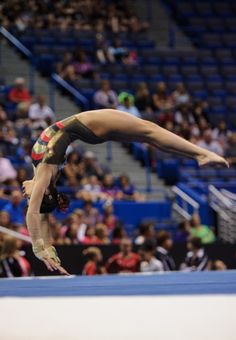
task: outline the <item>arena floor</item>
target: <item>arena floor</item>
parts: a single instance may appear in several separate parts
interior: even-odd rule
[[[236,301],[236,271],[229,271],[225,272],[171,273],[149,275],[119,275],[88,277],[62,277],[18,279],[0,279],[0,308],[1,312],[0,323],[1,339],[5,340],[20,339],[77,339],[82,340],[117,339],[151,339],[170,340],[168,339],[195,340],[221,339],[236,340],[236,334],[234,328]]]

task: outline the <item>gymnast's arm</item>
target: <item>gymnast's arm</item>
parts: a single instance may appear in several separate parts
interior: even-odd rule
[[[59,270],[59,273],[69,275],[60,265],[60,261],[56,253],[55,248],[50,246],[49,241],[49,234],[48,227],[45,223],[45,220],[43,226],[41,226],[41,221],[40,208],[43,198],[45,192],[49,185],[53,175],[53,170],[49,168],[45,170],[46,169],[39,168],[35,180],[32,192],[26,217],[27,226],[32,240],[33,251],[38,258],[43,261],[49,270]]]

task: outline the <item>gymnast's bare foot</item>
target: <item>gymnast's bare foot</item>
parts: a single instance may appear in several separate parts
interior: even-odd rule
[[[206,154],[197,156],[197,161],[199,166],[204,166],[214,164],[225,165],[223,166],[229,167],[229,163],[222,157],[212,152],[206,152]]]

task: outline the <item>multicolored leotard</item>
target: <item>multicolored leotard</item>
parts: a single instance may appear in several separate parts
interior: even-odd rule
[[[43,131],[33,147],[31,155],[33,164],[36,166],[41,162],[51,164],[61,165],[64,161],[66,150],[70,143],[78,139],[90,144],[96,144],[104,142],[103,138],[98,137],[88,128],[80,122],[76,116],[72,116],[57,122],[47,128]]]

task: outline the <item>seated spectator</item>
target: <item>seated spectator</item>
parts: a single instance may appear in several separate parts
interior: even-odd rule
[[[0,226],[11,229],[12,225],[11,226],[11,221],[9,212],[8,212],[4,210],[0,210]]]
[[[110,46],[108,49],[108,50],[112,57],[116,62],[120,62],[124,61],[124,59],[128,54],[128,50],[124,47],[123,47],[120,39],[118,38],[116,38],[113,43],[113,46]]]
[[[157,244],[156,253],[155,255],[158,260],[160,260],[163,266],[163,270],[166,271],[171,271],[176,270],[176,267],[175,262],[173,258],[169,253],[173,245],[173,241],[171,235],[167,232],[163,230],[157,233]]]
[[[52,244],[54,245],[58,245],[71,244],[71,237],[70,239],[71,234],[69,232],[69,236],[68,233],[66,238],[65,238],[63,233],[63,229],[60,223],[58,222],[54,224],[51,226],[50,224],[50,228],[52,240]]]
[[[180,124],[184,123],[185,122],[189,125],[191,126],[192,125],[195,123],[195,118],[193,114],[190,106],[186,104],[179,104],[179,105],[175,113],[174,117],[175,123]]]
[[[82,186],[80,190],[76,195],[76,198],[81,199],[86,201],[90,200],[94,202],[98,200],[103,198],[102,189],[101,184],[97,177],[98,176],[93,175],[88,178],[86,178],[83,180],[82,181]]]
[[[116,108],[118,104],[118,100],[116,92],[110,88],[110,82],[107,80],[103,80],[101,83],[101,89],[100,89],[95,92],[94,99],[94,103],[96,104],[97,108],[111,108],[115,109]]]
[[[132,244],[129,238],[123,238],[120,244],[120,252],[116,254],[109,258],[107,262],[106,267],[108,273],[131,273],[138,272],[140,268],[140,256],[132,251]]]
[[[182,83],[179,83],[176,88],[172,95],[175,107],[183,104],[187,104],[189,103],[191,98],[185,87],[186,86]]]
[[[12,224],[23,225],[24,223],[25,217],[24,210],[26,202],[23,199],[21,191],[17,190],[13,190],[11,194],[11,202],[7,204],[4,208],[5,211],[9,213],[10,217],[10,220]]]
[[[72,151],[67,157],[67,162],[63,170],[67,181],[67,184],[72,187],[78,186],[82,177],[83,177],[84,171],[83,163],[80,163],[80,157],[78,153],[74,151]]]
[[[191,233],[191,228],[190,224],[188,220],[185,220],[179,223],[175,238],[175,241],[180,243],[184,243],[188,240]]]
[[[98,223],[96,226],[95,231],[95,236],[97,237],[98,241],[97,243],[102,244],[110,244],[110,241],[108,235],[108,229],[106,225],[102,223]]]
[[[27,180],[28,179],[27,176],[27,171],[23,168],[19,168],[17,171],[17,182],[19,183],[20,187],[22,186],[23,182]]]
[[[134,185],[130,183],[130,180],[128,176],[126,175],[121,175],[119,178],[119,187],[120,191],[119,198],[123,200],[129,200],[140,201],[144,201],[144,196],[137,192],[135,189]]]
[[[68,244],[77,244],[79,243],[78,234],[79,225],[77,223],[73,223],[69,225],[67,230],[65,234],[65,243]]]
[[[102,221],[107,227],[110,232],[115,228],[118,222],[118,220],[117,216],[114,215],[114,211],[113,206],[111,201],[107,201],[103,206],[103,217]]]
[[[100,217],[99,212],[96,208],[93,207],[92,201],[85,201],[83,205],[83,213],[84,211],[83,221],[85,224],[94,226],[100,221]]]
[[[202,225],[201,222],[200,216],[196,213],[194,215],[193,213],[191,220],[190,219],[191,230],[191,234],[193,237],[197,237],[201,239],[202,244],[206,244],[213,243],[216,239],[216,238],[213,231],[206,225]]]
[[[67,68],[67,67],[71,65],[73,61],[73,57],[72,53],[68,52],[65,52],[63,55],[62,61],[57,64],[57,72],[63,79],[65,76],[65,72]]]
[[[155,258],[155,250],[156,246],[155,241],[154,243],[152,239],[148,239],[150,240],[146,240],[142,245],[140,249],[141,260],[140,269],[141,272],[152,272],[163,271],[163,266],[162,262]]]
[[[9,92],[9,100],[14,103],[16,104],[23,103],[28,103],[28,105],[31,101],[31,96],[28,90],[25,85],[25,79],[20,77],[15,79],[14,85],[10,91]]]
[[[113,229],[112,234],[112,244],[120,244],[122,239],[127,237],[127,234],[123,226],[124,225],[119,224]]]
[[[84,51],[76,51],[75,53],[73,65],[75,70],[75,73],[79,76],[83,77],[84,78],[94,78],[95,76],[94,68],[92,64],[87,59],[86,55]]]
[[[135,240],[136,241],[134,241],[136,245],[142,245],[145,241],[149,239],[153,239],[154,237],[154,226],[153,222],[144,222],[140,224],[139,229],[139,234]]]
[[[112,174],[106,174],[103,179],[102,184],[102,191],[104,195],[104,198],[112,200],[117,198],[119,194],[119,192],[114,180],[114,178]]]
[[[182,263],[180,269],[183,271],[203,271],[208,269],[208,257],[205,252],[204,248],[202,247],[202,243],[200,238],[196,237],[191,237],[187,244],[188,251],[189,250],[186,256],[184,263]]]
[[[19,250],[22,244],[20,240],[19,242],[16,238],[9,236],[5,236],[3,240],[3,242],[0,257],[0,277],[9,277],[7,278],[16,277],[29,276],[31,272],[30,264],[29,263],[26,259],[26,258],[20,255]]]
[[[93,176],[93,175],[97,176],[99,180],[103,177],[104,173],[103,169],[102,168],[99,164],[96,158],[94,153],[92,151],[89,151],[85,152],[83,161],[84,171],[85,172],[87,176]]]
[[[90,225],[88,225],[86,230],[84,238],[81,241],[81,243],[86,245],[95,244],[99,244],[101,243],[97,236],[95,234],[95,227]]]
[[[138,110],[143,114],[152,113],[152,102],[151,95],[146,83],[145,82],[141,82],[138,86],[138,88],[135,95],[135,104]]]
[[[219,123],[216,127],[212,132],[212,136],[213,140],[217,140],[221,145],[224,150],[226,146],[227,145],[227,141],[228,139],[231,135],[232,134],[227,127],[227,125],[225,121],[223,120],[219,122]]]
[[[228,145],[225,151],[225,156],[227,160],[231,166],[236,166],[236,133],[233,133],[228,139]]]
[[[227,267],[225,263],[221,260],[215,260],[212,264],[211,270],[222,271],[227,270]]]
[[[221,156],[224,154],[223,149],[219,142],[217,140],[213,140],[212,134],[211,130],[207,129],[203,134],[203,136],[197,143],[197,145],[208,150],[212,152],[214,152]]]
[[[108,41],[106,39],[103,33],[97,33],[96,36],[96,56],[98,60],[101,64],[112,63],[114,63],[115,60],[113,55],[109,49]]]
[[[67,82],[73,86],[77,87],[78,83],[78,75],[76,73],[74,65],[68,65],[65,69],[62,75],[63,75],[63,79]]]
[[[134,104],[134,100],[133,96],[127,93],[124,92],[119,95],[119,101],[120,103],[117,108],[118,110],[126,112],[136,117],[141,117],[141,115],[137,108]]]
[[[152,101],[154,110],[161,112],[172,109],[173,105],[173,102],[171,96],[168,95],[167,90],[166,84],[163,82],[159,82],[161,83],[158,83],[156,91],[153,95],[152,97]]]
[[[10,184],[11,181],[16,179],[17,175],[17,173],[15,169],[11,163],[9,159],[5,158],[1,150],[0,151],[0,183],[4,183],[9,182],[6,184]]]
[[[32,122],[32,127],[35,129],[42,128],[40,129],[45,129],[47,126],[52,124],[55,120],[55,115],[51,108],[47,105],[46,104],[46,100],[44,96],[40,95],[36,98],[36,102],[29,107],[29,114],[28,112],[29,117]]]
[[[90,276],[95,275],[106,274],[106,270],[104,266],[101,265],[103,258],[102,253],[100,249],[96,247],[89,247],[83,251],[83,254],[88,260],[84,266],[82,273],[83,275],[87,275]]]

